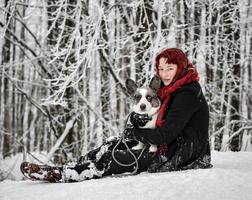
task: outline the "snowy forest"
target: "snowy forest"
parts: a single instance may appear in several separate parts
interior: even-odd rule
[[[246,0],[61,0],[0,0],[0,137],[0,158],[4,159],[17,153],[30,154],[34,152],[44,152],[49,160],[62,164],[83,154],[99,145],[110,136],[120,135],[123,131],[126,118],[130,111],[130,98],[125,89],[125,79],[131,78],[140,84],[147,84],[154,74],[154,59],[156,54],[165,47],[177,47],[185,51],[190,59],[196,66],[200,74],[200,81],[210,109],[210,120],[209,131],[212,150],[223,151],[252,151],[252,0]]]

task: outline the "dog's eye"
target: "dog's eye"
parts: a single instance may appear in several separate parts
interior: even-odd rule
[[[137,94],[134,96],[134,97],[136,101],[139,101],[141,99],[141,95]]]
[[[147,94],[146,98],[149,102],[152,101],[152,96],[148,95]]]

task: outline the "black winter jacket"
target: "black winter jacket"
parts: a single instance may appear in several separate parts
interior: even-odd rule
[[[167,146],[165,152],[165,156],[161,156],[150,166],[149,170],[150,172],[163,171],[168,171],[184,169],[199,168],[208,168],[213,166],[210,163],[210,153],[208,129],[209,123],[209,114],[208,105],[202,92],[201,87],[197,81],[186,85],[185,85],[177,90],[172,94],[165,113],[165,122],[163,126],[155,129],[138,129],[134,131],[137,138],[138,138],[160,146]]]

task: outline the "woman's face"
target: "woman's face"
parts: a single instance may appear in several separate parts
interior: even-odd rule
[[[173,80],[176,74],[177,70],[177,65],[175,64],[168,64],[166,63],[167,59],[168,58],[161,57],[159,61],[158,72],[159,75],[161,79],[165,86],[169,85]]]

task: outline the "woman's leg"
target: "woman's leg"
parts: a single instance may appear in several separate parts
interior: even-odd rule
[[[99,178],[105,176],[115,174],[121,174],[127,172],[134,172],[139,173],[147,170],[148,166],[158,157],[155,153],[149,153],[149,149],[147,147],[143,152],[140,150],[134,151],[128,150],[124,144],[117,138],[112,139],[107,141],[97,149],[91,151],[84,156],[80,157],[80,159],[76,162],[67,163],[67,164],[61,167],[54,167],[46,165],[34,164],[36,163],[23,162],[20,167],[21,171],[27,179],[35,180],[39,180],[53,182],[76,182],[95,178]],[[130,149],[138,143],[134,141],[131,141],[126,143]],[[136,158],[137,160],[137,165],[136,165]]]
[[[120,174],[128,172],[132,172],[135,170],[136,164],[133,164],[129,166],[123,166],[120,164],[126,164],[128,165],[135,162],[135,160],[132,154],[134,152],[135,157],[139,157],[138,162],[138,167],[137,172],[139,173],[143,171],[146,171],[148,167],[152,162],[155,159],[156,155],[149,152],[147,147],[141,155],[141,150],[133,151],[129,152],[123,143],[119,144],[113,152],[114,146],[118,144],[119,138],[114,139],[106,142],[98,148],[89,152],[84,156],[83,156],[75,163],[69,163],[64,166],[63,170],[64,178],[63,178],[65,182],[74,182],[103,177],[104,176],[115,174]],[[137,144],[134,142],[128,142],[129,149]],[[114,152],[114,156],[112,155]]]
[[[185,140],[186,139],[179,138],[177,141],[176,146],[175,144],[176,148],[174,155],[165,162],[158,166],[160,167],[155,170],[161,172],[172,171],[202,168],[211,168],[212,166],[210,162],[211,161],[209,144],[208,140],[203,141],[199,141],[193,137]]]

